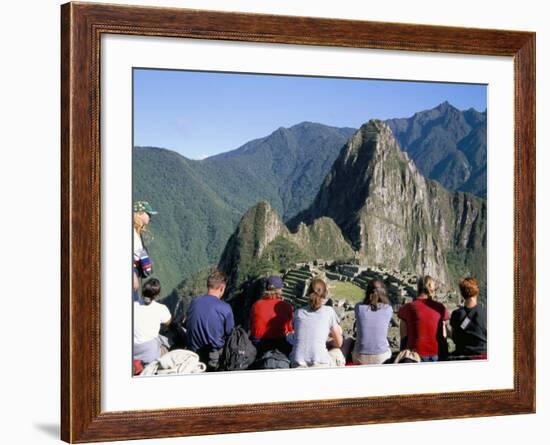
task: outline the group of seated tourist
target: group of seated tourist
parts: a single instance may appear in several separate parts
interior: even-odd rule
[[[426,361],[430,362],[451,359],[485,359],[487,355],[486,308],[478,303],[479,288],[476,278],[465,278],[458,284],[465,303],[450,315],[444,304],[435,300],[435,281],[429,276],[419,277],[416,299],[400,307],[397,313],[401,338],[400,352],[392,354],[388,340],[388,332],[394,312],[384,282],[379,279],[370,280],[363,301],[355,306],[355,337],[344,338],[339,318],[332,306],[327,304],[328,298],[327,283],[320,277],[312,278],[307,289],[308,304],[298,309],[282,298],[283,280],[274,274],[267,279],[263,296],[251,306],[246,340],[257,350],[256,358],[275,352],[293,368],[320,367]],[[221,359],[230,337],[235,330],[234,316],[231,306],[223,300],[228,278],[221,272],[215,271],[208,277],[206,294],[193,299],[181,323],[186,337],[186,349],[196,353],[208,371],[223,370]],[[159,333],[161,324],[169,325],[172,317],[166,306],[155,301],[160,293],[160,282],[152,277],[143,284],[141,300],[134,301],[134,361],[145,365],[159,359],[171,346]],[[452,355],[447,355],[447,336],[452,338],[456,347]]]

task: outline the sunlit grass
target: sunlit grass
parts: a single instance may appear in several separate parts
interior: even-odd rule
[[[338,299],[345,299],[351,303],[356,303],[362,301],[364,298],[364,290],[354,284],[350,282],[343,282],[335,280],[328,280],[329,293],[331,298]]]

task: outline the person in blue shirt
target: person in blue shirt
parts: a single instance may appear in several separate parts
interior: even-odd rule
[[[214,270],[207,279],[207,294],[193,299],[188,310],[185,323],[188,347],[199,355],[201,361],[207,365],[207,369],[212,371],[217,370],[220,358],[226,339],[231,333],[234,327],[234,318],[231,306],[222,300],[227,284],[227,278],[225,274]]]

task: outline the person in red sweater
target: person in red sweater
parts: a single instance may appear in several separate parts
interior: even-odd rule
[[[286,340],[286,336],[293,331],[292,323],[294,310],[292,305],[285,301],[281,298],[283,283],[282,277],[273,275],[268,278],[266,286],[266,290],[261,298],[252,306],[250,316],[250,337],[257,348],[259,353],[273,349],[278,349],[286,355],[290,353],[291,347]]]
[[[431,299],[435,292],[435,283],[432,277],[426,276],[418,279],[418,296],[413,302],[405,304],[399,309],[398,316],[400,319],[400,326],[401,338],[407,338],[406,344],[406,348],[415,351],[420,355],[421,361],[439,361],[438,351],[439,347],[438,338],[445,333],[444,322],[449,320],[449,313],[444,305]]]

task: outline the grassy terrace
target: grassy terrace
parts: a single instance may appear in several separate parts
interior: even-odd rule
[[[343,282],[335,280],[328,280],[329,293],[332,298],[339,299],[345,299],[351,303],[356,303],[362,301],[364,298],[364,290],[354,284],[350,282]]]

